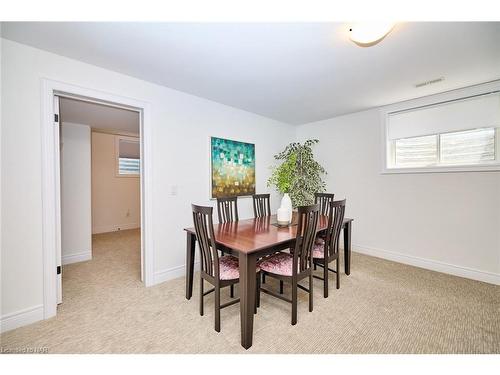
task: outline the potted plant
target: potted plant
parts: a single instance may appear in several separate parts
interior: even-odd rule
[[[326,173],[325,169],[314,159],[312,148],[313,145],[320,141],[316,139],[310,139],[302,143],[295,142],[290,144],[281,152],[273,157],[282,163],[272,167],[272,173],[268,180],[268,186],[274,186],[278,192],[283,194],[281,208],[289,208],[291,213],[291,209],[300,206],[314,204],[314,193],[319,192],[324,192],[326,185],[322,178]]]

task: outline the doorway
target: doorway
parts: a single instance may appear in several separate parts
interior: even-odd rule
[[[139,118],[139,150],[140,230],[140,274],[145,286],[153,285],[153,252],[151,239],[150,220],[151,209],[150,158],[151,137],[150,133],[149,104],[145,102],[68,84],[44,79],[42,83],[42,168],[43,188],[42,192],[43,214],[44,300],[44,317],[48,318],[56,315],[61,283],[62,249],[61,205],[60,184],[61,170],[59,141],[60,137],[61,122],[59,103],[60,98],[76,100],[87,103],[91,103],[107,107],[117,108],[137,113]],[[130,133],[121,136],[131,137]]]
[[[100,280],[102,269],[107,269],[109,283],[113,282],[112,275],[119,274],[133,281],[142,279],[140,259],[140,131],[140,111],[133,109],[117,107],[64,96],[55,95],[55,108],[59,108],[61,230],[61,270],[58,277],[58,296],[58,304],[63,300],[62,288],[68,287],[69,293],[79,287],[72,282],[78,274],[81,284]],[[90,265],[80,263],[91,261]],[[100,288],[107,288],[104,283]]]

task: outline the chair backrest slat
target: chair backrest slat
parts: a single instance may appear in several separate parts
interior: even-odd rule
[[[213,208],[211,207],[192,205],[193,220],[197,239],[199,245],[201,260],[200,262],[202,271],[211,276],[219,280],[219,262],[215,239],[212,216],[213,212]]]
[[[298,207],[298,219],[296,243],[294,251],[293,268],[293,273],[297,272],[301,273],[311,267],[312,259],[312,251],[316,237],[319,214],[319,204],[314,204],[314,205]]]
[[[344,218],[346,202],[345,198],[344,200],[332,201],[329,205],[328,224],[325,245],[325,253],[327,253],[329,258],[338,253],[339,249],[339,240]]]
[[[265,216],[269,216],[271,215],[270,204],[270,194],[255,194],[253,195],[253,199],[254,217],[256,218]]]
[[[334,194],[332,193],[315,193],[315,204],[319,204],[319,209],[320,215],[328,215],[329,213],[330,207],[330,203],[334,201]]]
[[[226,198],[217,198],[217,208],[219,223],[224,223],[237,221],[239,220],[238,215],[237,197],[228,197]]]

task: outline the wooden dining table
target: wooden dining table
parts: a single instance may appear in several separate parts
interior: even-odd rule
[[[288,249],[294,246],[297,226],[293,221],[289,227],[279,227],[276,222],[276,215],[243,220],[214,225],[214,231],[216,244],[239,258],[239,271],[240,277],[239,282],[241,333],[241,344],[246,350],[252,346],[256,280],[255,276],[258,259],[281,250]],[[194,227],[184,229],[187,234],[186,259],[186,297],[188,301],[192,297],[194,270],[196,234]],[[351,229],[353,219],[345,218],[343,223],[344,245],[344,269],[346,274],[350,275],[351,239]],[[317,233],[325,232],[328,222],[328,217],[321,215],[318,221]]]

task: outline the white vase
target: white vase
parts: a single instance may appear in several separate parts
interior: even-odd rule
[[[287,210],[289,215],[289,220],[287,221],[291,222],[292,218],[292,211],[293,207],[292,206],[292,202],[290,197],[288,193],[284,193],[283,198],[282,196],[281,204],[280,208],[285,209]]]

